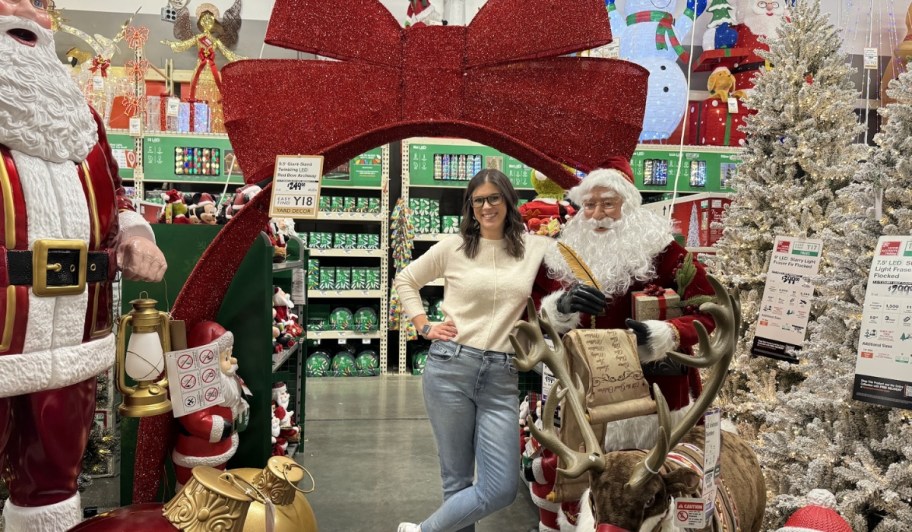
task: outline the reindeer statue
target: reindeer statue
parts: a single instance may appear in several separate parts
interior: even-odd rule
[[[564,467],[558,470],[569,477],[577,477],[591,471],[589,496],[583,499],[584,513],[587,502],[600,532],[622,532],[675,530],[670,510],[673,497],[692,496],[698,492],[702,477],[688,467],[666,459],[668,454],[703,447],[704,429],[696,424],[716,397],[725,377],[734,352],[740,321],[740,305],[738,299],[730,295],[715,278],[709,277],[718,302],[705,303],[699,308],[714,317],[716,329],[711,340],[700,323],[696,323],[700,349],[697,358],[670,351],[668,356],[679,363],[700,368],[713,368],[713,373],[702,394],[679,424],[672,429],[667,403],[656,385],[653,390],[660,426],[656,446],[650,450],[623,450],[603,453],[584,410],[585,391],[581,379],[572,380],[565,348],[545,313],[539,319],[530,300],[528,310],[528,322],[519,321],[511,340],[516,353],[515,362],[519,369],[526,371],[543,361],[555,375],[556,381],[543,409],[541,430],[529,419],[528,425],[537,439],[558,455]],[[766,491],[760,466],[751,448],[735,434],[723,432],[721,446],[721,485],[718,493],[714,523],[703,530],[757,531],[761,529],[766,501]],[[554,426],[555,410],[561,400],[564,404],[564,416],[573,416],[581,430],[585,451],[571,448],[560,439]],[[548,347],[543,336],[543,329],[553,341],[554,347]],[[593,528],[584,529],[582,513],[579,531],[591,532]]]

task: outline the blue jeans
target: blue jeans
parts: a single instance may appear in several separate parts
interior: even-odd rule
[[[520,459],[518,417],[518,373],[509,354],[475,349],[452,342],[436,341],[431,346],[423,376],[423,390],[426,408],[436,440],[441,470],[444,504],[420,525],[422,532],[474,531],[476,521],[513,503],[518,490]],[[477,480],[473,483],[477,466]]]

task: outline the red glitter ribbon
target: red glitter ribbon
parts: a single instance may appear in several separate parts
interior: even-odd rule
[[[110,66],[110,60],[106,59],[99,55],[100,56],[95,56],[92,60],[92,65],[89,69],[93,74],[100,70],[101,77],[107,78],[107,70]]]
[[[276,0],[266,39],[268,44],[341,60],[245,60],[231,63],[222,70],[226,128],[248,184],[271,177],[277,154],[323,154],[325,168],[333,168],[376,146],[414,136],[462,137],[488,145],[535,168],[566,189],[579,182],[563,165],[589,172],[613,156],[629,160],[637,145],[645,109],[648,71],[628,61],[561,56],[610,43],[610,26],[603,0],[556,2],[552,0],[488,0],[468,26],[438,26],[403,28],[379,1],[359,0],[339,9],[337,4],[318,0]],[[216,237],[196,265],[175,302],[171,314],[191,327],[197,322],[215,318],[244,256],[268,219],[270,184],[240,211]],[[136,449],[136,470],[161,471],[162,450],[148,443],[164,430],[143,418],[139,430],[143,437]],[[134,481],[134,503],[149,502],[161,477],[148,475]],[[269,87],[271,105],[263,105],[263,87]],[[371,22],[371,31],[364,31],[364,21]]]
[[[579,182],[563,165],[589,172],[614,155],[629,159],[637,143],[633,133],[641,130],[648,74],[642,67],[626,61],[561,56],[610,43],[609,17],[601,0],[582,0],[570,8],[563,3],[540,0],[499,0],[488,2],[467,26],[434,26],[402,28],[382,3],[363,0],[340,12],[337,6],[318,0],[277,1],[266,37],[267,44],[339,60],[248,60],[234,62],[223,68],[225,125],[249,183],[271,176],[276,154],[342,151],[348,159],[378,145],[412,136],[459,137],[483,143],[533,166],[566,189]],[[262,86],[269,86],[275,105],[261,106]],[[622,98],[604,87],[623,87]],[[363,32],[363,20],[371,20],[371,32]]]
[[[208,37],[204,36],[199,39],[198,64],[191,81],[189,101],[195,101],[196,91],[199,78],[204,68],[208,66],[212,74],[216,86],[221,92],[221,79],[215,61],[215,53],[213,45],[211,41]]]

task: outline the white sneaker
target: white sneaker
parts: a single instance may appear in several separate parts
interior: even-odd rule
[[[404,522],[400,523],[397,529],[397,532],[421,532],[420,526],[416,524]]]

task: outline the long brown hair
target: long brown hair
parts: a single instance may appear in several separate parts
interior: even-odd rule
[[[495,169],[484,169],[477,173],[469,182],[465,191],[462,212],[462,221],[460,225],[460,231],[463,241],[460,247],[469,259],[474,259],[478,253],[480,237],[480,226],[474,216],[474,211],[472,205],[472,195],[475,190],[484,183],[491,183],[496,187],[502,196],[507,211],[504,223],[504,239],[506,243],[506,250],[509,255],[517,259],[522,259],[524,255],[524,246],[523,235],[525,231],[521,216],[517,207],[518,195],[508,177],[500,171]]]

